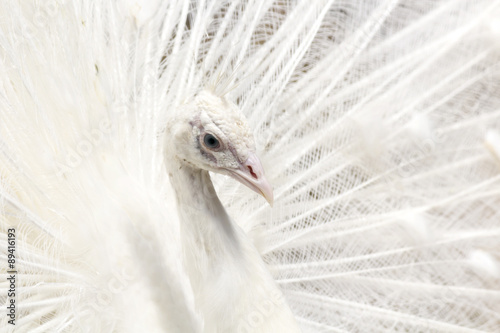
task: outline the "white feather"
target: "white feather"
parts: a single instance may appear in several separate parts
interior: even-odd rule
[[[498,23],[500,0],[400,1],[396,0],[330,1],[201,0],[197,1],[2,1],[0,11],[0,303],[7,303],[7,228],[16,228],[16,332],[201,332],[208,321],[195,305],[201,296],[193,289],[182,254],[182,236],[174,191],[167,177],[162,151],[166,118],[173,109],[213,83],[242,109],[251,124],[268,178],[275,187],[275,205],[271,210],[261,198],[226,177],[213,175],[216,190],[229,214],[253,239],[303,332],[495,332],[500,330],[500,283],[498,269],[500,226],[500,181],[498,132],[500,127],[500,51]],[[267,316],[266,302],[239,316],[259,333],[259,318]],[[4,305],[0,311],[0,331],[13,331]],[[212,301],[223,304],[228,298],[214,295]]]

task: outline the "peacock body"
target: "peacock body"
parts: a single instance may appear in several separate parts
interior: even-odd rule
[[[500,332],[500,43],[500,0],[450,0],[268,1],[260,0],[140,1],[3,0],[0,7],[0,286],[0,332],[295,332],[361,332]],[[244,165],[251,156],[252,168],[246,170],[274,186],[274,206],[268,205],[245,181],[227,170]],[[230,156],[204,146],[201,133],[208,128],[225,145],[234,145]],[[273,200],[270,185],[262,181],[254,190]],[[11,299],[15,299],[15,326],[9,323]],[[15,296],[9,296],[12,274],[15,278]],[[14,272],[8,265],[9,254],[15,254]],[[14,238],[16,251],[7,251]]]

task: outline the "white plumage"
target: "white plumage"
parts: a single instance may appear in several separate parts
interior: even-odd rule
[[[232,1],[210,0],[190,1],[3,1],[0,7],[0,299],[0,332],[290,332],[295,322],[306,332],[500,332],[500,66],[500,0]],[[174,118],[198,109],[201,95],[217,110],[219,95],[247,117],[267,178],[274,187],[274,207],[233,179],[210,173],[220,203],[211,215],[193,208],[188,200],[199,192],[217,202],[210,185],[194,192],[176,181],[186,170],[174,174],[178,146],[173,134]],[[16,229],[16,326],[8,324],[8,231]],[[234,237],[222,238],[223,205]],[[223,133],[231,143],[248,135],[236,130]],[[230,252],[231,240],[244,245],[241,254]],[[198,182],[209,185],[208,173],[203,171]]]

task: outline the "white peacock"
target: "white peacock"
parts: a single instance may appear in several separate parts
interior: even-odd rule
[[[334,1],[201,0],[197,1],[93,0],[2,1],[0,8],[0,299],[0,332],[500,332],[500,133],[500,0],[446,0],[424,1],[382,0]],[[15,326],[8,322],[11,302],[15,300]],[[10,275],[15,274],[15,296],[10,296]],[[10,235],[15,234],[15,250],[8,251]],[[7,263],[15,255],[14,271]],[[271,208],[259,194],[275,204]]]

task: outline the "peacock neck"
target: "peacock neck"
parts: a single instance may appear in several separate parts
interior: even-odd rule
[[[224,332],[251,331],[250,316],[258,311],[263,312],[263,322],[259,324],[258,331],[265,332],[299,332],[290,310],[282,300],[281,293],[266,268],[260,256],[252,243],[241,229],[232,222],[217,196],[208,172],[194,167],[174,157],[166,160],[171,183],[176,193],[181,226],[181,241],[183,248],[184,263],[196,300],[197,311],[204,315],[204,332]],[[265,310],[260,309],[264,306]]]
[[[215,255],[222,251],[232,253],[238,250],[241,239],[241,234],[237,228],[232,222],[216,193],[208,171],[197,168],[174,157],[167,161],[170,180],[176,193],[177,203],[178,208],[181,219],[181,228],[183,237],[188,238],[184,244],[190,244],[194,241],[197,246],[187,248],[186,251],[192,252],[197,250],[210,254]]]

